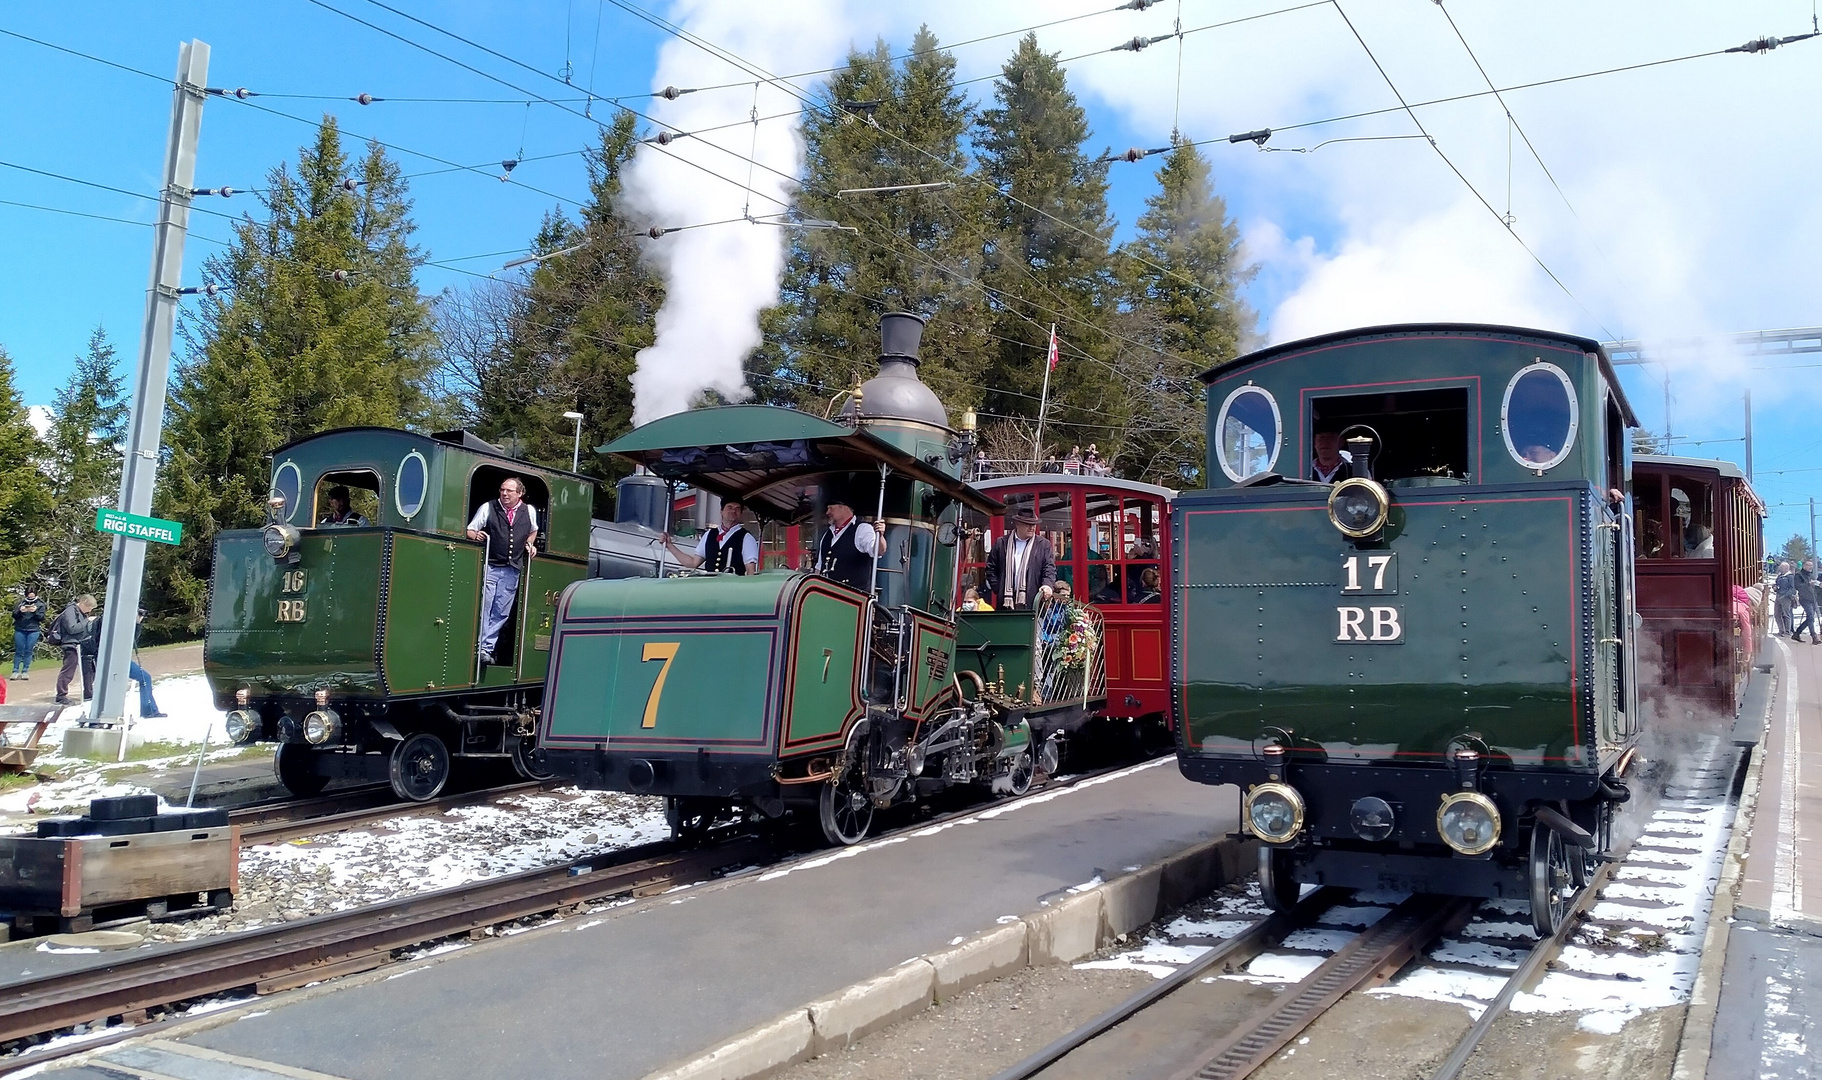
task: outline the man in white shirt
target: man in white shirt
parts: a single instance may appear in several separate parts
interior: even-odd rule
[[[863,593],[871,592],[874,561],[884,550],[883,539],[873,525],[858,519],[844,494],[827,495],[825,504],[829,525],[817,542],[815,553],[816,568],[822,573]]]
[[[499,499],[484,503],[468,524],[466,534],[470,540],[487,543],[485,580],[481,601],[482,632],[478,644],[479,658],[482,664],[493,664],[493,651],[503,627],[510,617],[520,579],[521,567],[535,548],[538,526],[535,508],[523,502],[524,484],[516,477],[508,477],[501,485]]]
[[[714,572],[741,575],[758,574],[760,567],[760,550],[757,537],[741,523],[745,505],[737,499],[724,499],[720,508],[720,526],[705,531],[699,540],[693,555],[681,550],[670,536],[666,535],[665,544],[682,565],[691,568],[703,567]]]

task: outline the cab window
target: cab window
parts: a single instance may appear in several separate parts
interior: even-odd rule
[[[548,488],[543,480],[534,474],[503,466],[488,463],[478,466],[471,475],[466,516],[457,528],[464,528],[482,506],[499,497],[500,488],[507,478],[516,477],[524,486],[523,501],[537,510],[538,527],[537,546],[540,552],[546,549],[550,527],[546,516],[550,501]]]
[[[315,484],[311,520],[317,528],[342,527],[360,527],[378,523],[380,512],[380,476],[372,470],[346,470],[323,474]]]
[[[1635,487],[1635,539],[1638,558],[1647,560],[1700,559],[1715,558],[1713,484],[1692,476],[1669,474],[1649,477]]]
[[[1371,468],[1375,479],[1383,481],[1417,478],[1471,479],[1469,390],[1465,386],[1380,393],[1313,397],[1311,401],[1311,425],[1306,446],[1313,446],[1316,432],[1331,432],[1349,438],[1362,433],[1376,435]],[[1305,478],[1313,478],[1314,459],[1301,463]]]

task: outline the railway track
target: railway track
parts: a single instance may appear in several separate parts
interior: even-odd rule
[[[1223,1037],[1201,1049],[1191,1063],[1167,1074],[1170,1080],[1242,1080],[1272,1058],[1321,1015],[1352,992],[1383,984],[1440,938],[1467,924],[1479,902],[1471,899],[1418,894],[1406,899],[1302,979]],[[1349,896],[1348,890],[1328,887],[1307,895],[1290,911],[1273,914],[995,1076],[992,1080],[1029,1080],[1172,993],[1209,973],[1233,973],[1295,932],[1315,925],[1323,913]],[[1618,862],[1605,863],[1580,892],[1557,934],[1536,944],[1431,1079],[1455,1080],[1489,1030],[1517,994],[1535,983],[1559,952]]]
[[[53,1049],[0,1055],[0,1076],[146,1034],[154,1011],[212,995],[245,990],[264,995],[381,967],[404,950],[526,918],[569,911],[608,899],[647,895],[751,865],[774,863],[798,852],[777,838],[738,834],[693,849],[669,840],[603,854],[575,862],[382,903],[126,957],[108,965],[0,987],[0,1047],[89,1023],[121,1018],[120,1030]],[[1074,775],[1033,788],[1028,797],[1065,788],[1126,767],[1129,763]],[[985,809],[979,804],[908,822],[892,832],[923,828]],[[369,815],[370,820],[418,807],[394,805],[328,816],[336,818]],[[507,789],[494,788],[451,798],[491,799]],[[439,808],[434,802],[421,804],[424,813]]]
[[[302,800],[279,800],[233,809],[229,815],[230,824],[240,827],[241,845],[282,843],[292,839],[352,829],[395,817],[437,814],[451,809],[483,804],[508,795],[534,792],[554,785],[532,781],[527,781],[447,795],[421,803],[400,802],[387,785],[378,785]]]

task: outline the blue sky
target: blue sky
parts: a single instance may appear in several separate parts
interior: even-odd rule
[[[1380,138],[1287,154],[1219,143],[1206,148],[1260,271],[1248,293],[1268,340],[1406,317],[1512,321],[1588,333],[1665,339],[1821,323],[1822,215],[1812,189],[1822,151],[1822,40],[1754,56],[1723,56],[1509,93],[1505,101],[1555,178],[1544,177],[1489,97],[1418,110],[1439,148],[1568,287],[1559,290],[1423,140]],[[205,0],[176,6],[106,3],[9,6],[0,26],[168,78],[184,37],[211,44],[210,84],[262,92],[251,104],[211,99],[203,120],[198,185],[257,187],[273,165],[292,158],[322,112],[334,112],[350,134],[385,139],[412,180],[420,240],[432,260],[486,274],[523,247],[555,197],[582,198],[589,123],[302,0],[252,4]],[[1297,6],[1284,1],[1168,0],[1145,12],[1107,12],[1113,3],[936,0],[904,8],[826,0],[692,0],[650,7],[778,72],[836,63],[849,43],[903,42],[925,20],[946,43],[1082,14],[1038,33],[1043,44],[1073,58],[1070,75],[1091,113],[1097,147],[1161,146],[1174,122],[1196,139],[1397,104],[1333,5],[1317,5],[1184,37],[1137,53],[1103,51],[1121,41]],[[1809,30],[1810,2],[1669,3],[1450,5],[1472,58],[1430,0],[1342,4],[1404,98],[1413,102],[1484,89],[1474,59],[1502,86],[1719,49],[1761,35]],[[28,403],[47,403],[94,325],[104,326],[129,362],[137,350],[151,239],[147,228],[0,205],[7,260],[0,261],[0,340],[13,356]],[[541,95],[570,98],[646,93],[663,68],[732,83],[745,77],[602,0],[397,0],[392,4],[552,75],[569,66],[573,90],[416,26],[365,0],[323,0]],[[157,186],[171,91],[154,81],[0,35],[0,59],[14,75],[12,106],[0,118],[0,160],[149,195]],[[1812,371],[1762,372],[1714,350],[1693,352],[1672,374],[1678,433],[1718,439],[1740,436],[1740,391],[1754,387],[1760,487],[1772,504],[1803,502],[1822,478],[1814,466]],[[148,223],[152,202],[0,167],[0,199]],[[1274,135],[1273,148],[1311,148],[1324,138],[1414,135],[1411,119],[1397,113]],[[1128,226],[1150,186],[1151,162],[1113,166],[1113,208]],[[990,75],[1012,46],[1009,36],[958,49],[963,78]],[[753,95],[736,89],[683,98],[695,113],[745,117]],[[227,234],[227,221],[196,214],[185,279]],[[1625,380],[1645,424],[1662,428],[1662,390],[1634,371]],[[1769,536],[1809,529],[1806,506],[1775,508]],[[428,293],[472,279],[434,265],[420,279]],[[259,212],[245,195],[198,202],[204,210]],[[407,97],[505,99],[503,104],[405,103]],[[1741,444],[1717,442],[1687,451],[1739,458]],[[502,183],[497,162],[554,154],[522,165]],[[346,99],[363,92],[394,100],[363,106]],[[704,196],[701,221],[721,211]]]

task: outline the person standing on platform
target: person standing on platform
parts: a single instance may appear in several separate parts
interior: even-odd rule
[[[720,525],[703,532],[693,555],[680,549],[667,533],[664,543],[681,564],[689,568],[703,568],[714,572],[750,575],[760,573],[760,552],[758,540],[742,523],[744,504],[737,499],[723,499],[720,509]]]
[[[482,633],[478,643],[479,661],[484,664],[493,664],[493,652],[500,634],[511,615],[523,565],[535,547],[538,528],[536,509],[523,502],[524,484],[518,477],[508,477],[502,483],[498,499],[485,503],[469,522],[466,533],[469,539],[487,544],[487,565],[481,605]]]
[[[1814,573],[1801,561],[1795,575],[1796,580],[1797,600],[1803,613],[1803,623],[1793,631],[1793,640],[1800,640],[1805,629],[1809,631],[1812,644],[1822,643],[1822,623],[1818,619],[1818,585]]]
[[[55,704],[67,706],[76,703],[67,696],[71,685],[81,669],[81,650],[92,631],[93,622],[89,616],[96,606],[95,598],[89,594],[84,594],[71,601],[51,625],[50,640],[62,649],[62,662],[56,686]]]
[[[988,554],[984,582],[1000,610],[1029,610],[1050,597],[1057,584],[1057,572],[1052,544],[1048,538],[1037,534],[1038,517],[1029,507],[1018,509],[1013,516],[1013,531],[1000,537]]]
[[[1777,623],[1777,632],[1786,637],[1792,636],[1793,628],[1793,611],[1796,601],[1795,577],[1789,561],[1781,561],[1777,567],[1777,575],[1773,583],[1774,607]]]
[[[13,608],[12,617],[14,630],[12,674],[14,678],[22,680],[28,679],[36,645],[40,639],[46,606],[34,587],[26,586],[22,600]]]
[[[863,593],[871,593],[875,559],[884,551],[883,535],[869,523],[858,520],[846,495],[831,494],[825,498],[829,526],[818,540],[815,550],[815,564],[820,572]]]

